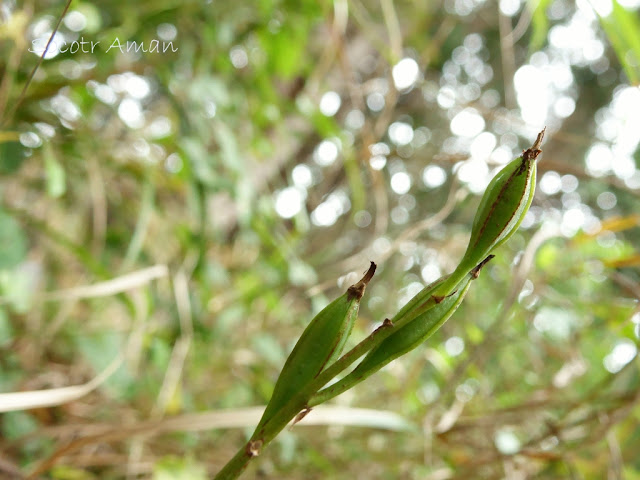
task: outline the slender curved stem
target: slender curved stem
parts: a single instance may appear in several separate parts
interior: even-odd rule
[[[320,389],[340,373],[346,369],[366,353],[379,345],[394,332],[414,319],[436,306],[443,299],[431,293],[449,291],[445,296],[455,290],[458,284],[452,284],[453,275],[432,291],[423,302],[408,310],[393,322],[387,319],[375,330],[357,345],[330,366],[323,371],[305,388],[303,392],[295,396],[281,408],[279,412],[254,433],[248,443],[243,446],[216,476],[213,480],[232,480],[238,477],[247,467],[252,458],[258,456],[262,449],[267,446],[290,421],[294,419],[299,420],[309,411],[310,407],[317,405],[339,394],[342,390],[322,396],[317,395]],[[479,271],[494,255],[490,255],[473,269],[469,273],[477,277]]]

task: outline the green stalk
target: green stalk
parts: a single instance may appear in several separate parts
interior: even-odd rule
[[[376,347],[372,348],[362,362],[352,371],[348,375],[337,382],[317,392],[308,403],[309,407],[321,404],[350,389],[367,378],[398,357],[417,347],[442,326],[457,309],[462,302],[471,284],[471,280],[477,278],[481,264],[458,285],[456,292],[436,306],[419,315],[403,327],[393,329],[393,334],[383,341]]]
[[[261,430],[254,432],[251,438],[218,473],[213,480],[235,480],[246,469],[250,461],[258,455],[300,412],[305,410],[306,398],[298,396],[293,398],[281,408],[279,412],[267,422]]]
[[[386,319],[383,324],[353,348],[315,377],[304,389],[300,394],[293,396],[253,434],[251,438],[233,457],[214,478],[214,480],[234,480],[247,468],[249,462],[254,458],[295,418],[301,419],[309,410],[309,406],[314,406],[322,402],[313,401],[314,396],[322,387],[368,352],[376,348],[392,334],[418,317],[424,314],[440,303],[442,299],[434,298],[432,294],[433,287],[439,285],[439,280],[426,287],[398,312],[393,321]],[[475,268],[481,268],[485,261]]]
[[[352,349],[323,371],[305,388],[305,392],[292,397],[261,428],[256,430],[249,441],[242,447],[214,478],[214,480],[232,480],[237,478],[247,467],[250,461],[254,458],[297,416],[300,420],[308,411],[314,394],[335,377],[368,352],[377,347],[387,338],[399,329],[438,304],[429,293],[429,287],[426,287],[395,316],[395,322],[386,319],[384,323]],[[321,402],[313,402],[314,406]]]
[[[543,129],[538,135],[532,147],[523,151],[521,156],[509,163],[492,179],[484,193],[475,216],[467,249],[461,261],[449,278],[439,288],[434,294],[434,299],[443,298],[451,294],[460,282],[474,266],[508,240],[517,230],[530,207],[535,191],[537,168],[536,159],[542,153],[540,149],[546,129]]]
[[[284,394],[279,396],[271,406],[273,413],[264,416],[250,440],[216,476],[214,480],[229,480],[237,478],[255,456],[293,419],[299,420],[314,406],[334,397],[363,380],[394,358],[415,347],[420,339],[426,338],[442,324],[457,307],[469,285],[468,281],[463,284],[470,274],[474,279],[482,267],[492,257],[491,252],[508,240],[518,228],[528,210],[534,195],[536,179],[536,162],[544,134],[544,129],[538,136],[533,146],[523,152],[521,156],[503,168],[490,183],[482,198],[474,220],[469,244],[461,262],[452,274],[426,287],[398,312],[393,321],[386,319],[384,323],[355,347],[325,369],[319,371],[310,381],[306,374],[302,381],[300,390],[287,388],[286,394],[291,394],[290,399]],[[323,334],[315,333],[306,335],[307,343],[299,341],[299,359],[292,363],[304,364],[314,359],[315,342],[327,344]],[[367,352],[372,352],[363,362],[361,371],[357,368],[349,375],[333,386],[320,390],[337,375],[350,366]],[[453,308],[448,306],[441,312],[430,314],[432,309],[458,292]],[[386,339],[397,332],[401,335],[389,344],[389,356],[384,350],[375,351]],[[290,370],[285,386],[290,388],[289,379],[296,382],[295,365],[286,365],[283,371]],[[425,325],[415,324],[415,329],[399,331],[414,320],[425,321]],[[324,323],[319,320],[307,328],[320,331]],[[340,334],[341,346],[349,334]],[[316,363],[312,363],[311,371],[317,371]]]

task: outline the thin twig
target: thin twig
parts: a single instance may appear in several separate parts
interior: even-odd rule
[[[154,280],[168,276],[168,267],[160,264],[117,277],[113,279],[95,284],[48,292],[41,295],[37,300],[44,301],[53,301],[79,299],[95,298],[109,296],[119,293],[138,288],[147,284]],[[0,305],[4,300],[0,298]]]
[[[399,61],[402,57],[403,41],[402,34],[397,14],[392,0],[381,0],[381,5],[385,24],[389,38],[389,43],[394,62]]]
[[[515,95],[513,85],[513,76],[515,72],[515,57],[512,39],[508,33],[512,31],[510,18],[501,12],[499,5],[495,5],[498,10],[498,22],[500,38],[500,46],[503,78],[505,101],[506,108],[510,110],[516,107]]]
[[[559,235],[559,230],[552,228],[539,229],[534,235],[527,246],[527,247],[517,268],[508,294],[496,318],[491,326],[486,331],[482,342],[472,346],[465,360],[457,365],[453,373],[447,382],[446,394],[451,394],[457,387],[462,377],[465,373],[468,367],[472,365],[479,366],[479,357],[488,351],[487,347],[495,338],[501,330],[510,313],[512,307],[516,301],[522,289],[535,258],[535,254],[544,242]]]
[[[91,202],[92,220],[92,228],[91,251],[96,258],[100,258],[102,252],[104,248],[107,228],[108,210],[108,203],[106,199],[105,182],[101,172],[100,165],[96,158],[92,155],[87,155],[86,165]]]
[[[418,237],[425,231],[433,228],[442,223],[453,211],[456,205],[467,195],[467,191],[460,188],[458,177],[453,177],[452,182],[447,199],[441,209],[429,217],[407,228],[397,236],[390,246],[388,250],[381,254],[375,254],[376,262],[382,263],[392,256],[404,242],[412,241]],[[356,267],[356,265],[361,264],[369,258],[373,258],[374,254],[372,250],[372,241],[359,251],[346,258],[339,263],[336,268],[340,271],[353,271]],[[312,296],[319,294],[325,291],[335,285],[335,281],[331,280],[320,284],[315,285],[307,290],[307,295]]]
[[[4,126],[6,118],[4,114],[9,97],[9,93],[13,85],[15,78],[15,74],[18,68],[23,51],[24,53],[25,33],[26,27],[21,31],[15,33],[16,45],[11,51],[3,77],[0,83],[0,112],[4,112],[0,116],[0,125]],[[30,0],[22,7],[26,18],[30,18],[33,13],[33,5]],[[24,21],[24,27],[28,25],[27,21]]]
[[[531,22],[533,14],[532,9],[528,7],[529,5],[529,4],[523,9],[519,19],[515,27],[506,35],[504,40],[512,45],[518,42],[526,32]]]
[[[172,397],[175,393],[181,377],[185,361],[192,341],[193,333],[191,304],[189,297],[188,283],[187,278],[183,272],[178,272],[174,277],[173,282],[175,299],[177,308],[181,334],[174,346],[169,363],[156,403],[151,413],[152,418],[159,417],[165,412]]]
[[[5,412],[50,407],[64,404],[82,397],[94,390],[110,377],[120,366],[123,360],[123,356],[119,353],[110,364],[100,373],[87,383],[80,385],[50,389],[7,393],[0,393],[0,412]]]
[[[217,429],[244,428],[257,424],[265,407],[251,407],[249,408],[224,410],[182,415],[159,420],[150,420],[127,426],[97,425],[93,424],[86,427],[74,427],[71,431],[73,437],[82,436],[57,449],[54,453],[44,460],[26,477],[31,480],[51,469],[61,458],[90,445],[129,440],[133,437],[143,435],[148,436],[174,432],[196,432]],[[297,424],[305,426],[324,425],[345,425],[378,428],[394,431],[408,431],[413,429],[412,425],[400,415],[390,411],[334,406],[319,406]],[[101,429],[97,434],[86,434],[93,429]],[[59,429],[46,429],[47,432],[55,432]],[[69,426],[63,428],[69,431]]]
[[[32,81],[38,69],[42,63],[57,32],[61,23],[71,4],[72,0],[67,0],[64,8],[53,30],[42,54],[37,63],[32,70],[18,98],[6,116],[5,116],[0,124],[0,128],[4,126],[10,117],[11,119],[26,96],[26,92]]]

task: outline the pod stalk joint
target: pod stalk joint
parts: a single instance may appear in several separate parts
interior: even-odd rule
[[[488,256],[481,262],[475,267],[474,267],[470,273],[471,273],[473,279],[477,279],[479,276],[479,274],[483,267],[491,260],[496,256],[492,254]]]

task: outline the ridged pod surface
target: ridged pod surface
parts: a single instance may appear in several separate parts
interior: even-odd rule
[[[523,151],[522,155],[505,166],[490,182],[481,200],[473,224],[468,246],[461,262],[446,282],[441,285],[436,295],[442,297],[450,294],[470,270],[511,237],[521,224],[532,202],[535,190],[537,169],[536,160],[541,151],[540,147],[546,130],[542,130],[531,148]]]
[[[426,287],[409,301],[389,322],[392,326],[403,319],[410,320],[405,323],[368,353],[355,369],[341,380],[321,391],[309,402],[313,406],[328,397],[332,398],[367,378],[395,359],[414,349],[426,340],[446,322],[461,304],[470,286],[473,279],[477,278],[481,269],[493,256],[491,255],[470,271],[460,283],[455,291],[440,302],[426,309],[422,308],[424,304],[429,302],[433,294],[449,277],[443,277]]]
[[[315,316],[306,328],[286,361],[274,387],[274,391],[256,430],[257,433],[293,396],[304,395],[305,388],[326,366],[330,364],[340,355],[351,332],[358,313],[360,302],[366,286],[375,272],[375,265],[372,261],[370,268],[361,280],[348,288],[347,292],[329,304]]]

